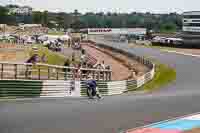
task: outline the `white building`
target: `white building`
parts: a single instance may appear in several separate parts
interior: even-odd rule
[[[183,32],[192,32],[194,33],[199,32],[200,34],[200,11],[191,11],[189,12],[184,12],[183,15]]]
[[[32,14],[32,8],[27,6],[22,6],[24,7],[20,7],[10,8],[9,11],[10,14],[25,15],[29,15]]]
[[[186,46],[193,47],[200,47],[200,11],[191,11],[189,12],[184,12],[183,15],[183,26],[182,31],[184,31],[180,35],[183,40],[183,44]]]
[[[88,34],[91,35],[145,35],[147,31],[146,28],[88,28],[90,29],[86,29]]]

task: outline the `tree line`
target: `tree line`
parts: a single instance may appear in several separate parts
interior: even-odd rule
[[[90,12],[83,14],[77,11],[76,9],[75,11],[70,13],[62,12],[57,13],[45,11],[44,12],[38,11],[33,11],[32,15],[25,16],[13,14],[9,14],[9,9],[11,5],[7,6],[0,6],[0,23],[10,24],[14,25],[18,23],[20,19],[18,18],[23,18],[20,22],[27,23],[41,24],[44,26],[51,28],[60,28],[64,29],[71,28],[75,29],[88,28],[135,28],[137,27],[146,28],[149,30],[153,30],[157,32],[174,32],[180,30],[182,26],[182,17],[181,15],[177,13],[161,14],[154,14],[149,12],[143,13],[136,12],[128,13],[115,13],[111,12],[105,13],[101,12],[97,13]]]

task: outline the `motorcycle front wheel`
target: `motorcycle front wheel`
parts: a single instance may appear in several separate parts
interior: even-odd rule
[[[87,89],[87,96],[92,99],[93,99],[96,94],[96,92],[91,89]]]

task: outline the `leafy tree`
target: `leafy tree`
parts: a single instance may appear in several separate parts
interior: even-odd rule
[[[57,24],[58,22],[58,27],[60,28],[64,27],[64,20],[63,13],[58,13],[57,17],[56,18]]]
[[[165,23],[161,25],[161,32],[175,32],[176,30],[176,25],[173,23]]]
[[[7,8],[19,8],[19,6],[18,5],[10,4],[5,7]]]
[[[46,26],[48,25],[48,11],[44,11],[42,15],[43,21],[43,25]]]
[[[74,23],[72,23],[70,27],[78,31],[79,30],[83,28],[86,28],[86,24],[83,22],[79,20],[75,21]]]
[[[33,12],[33,23],[38,24],[42,24],[43,19],[42,15],[43,16],[41,12],[39,11],[35,11],[37,12]]]
[[[157,31],[172,31],[181,30],[182,24],[182,16],[176,13],[162,14],[153,14],[149,12],[144,13],[134,12],[127,14],[129,13],[115,13],[109,12],[105,14],[102,12],[96,13],[90,12],[83,14],[79,13],[78,9],[73,11],[75,12],[69,13],[62,12],[58,13],[54,13],[46,11],[42,12],[38,11],[33,12],[33,14],[29,16],[19,16],[15,14],[8,14],[9,12],[9,8],[11,8],[20,7],[17,5],[10,5],[6,6],[0,6],[0,23],[11,24],[15,24],[21,21],[17,21],[23,19],[25,23],[32,23],[43,24],[43,26],[54,27],[56,22],[58,25],[58,28],[66,28],[64,29],[71,27],[76,29],[85,28],[119,28],[128,28],[143,27],[147,28],[148,31],[152,30]]]
[[[0,6],[0,23],[7,23],[8,13],[8,9],[2,6]]]

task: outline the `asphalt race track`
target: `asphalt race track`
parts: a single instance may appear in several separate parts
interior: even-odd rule
[[[92,101],[85,98],[74,99],[72,98],[42,99],[16,101],[0,102],[0,133],[119,133],[124,130],[167,119],[192,113],[200,112],[200,59],[192,57],[161,52],[152,49],[146,48],[131,49],[125,44],[118,45],[113,43],[112,45],[129,51],[139,55],[149,56],[158,60],[163,63],[166,63],[177,69],[177,78],[176,82],[152,94],[129,94],[107,97],[100,101]]]

